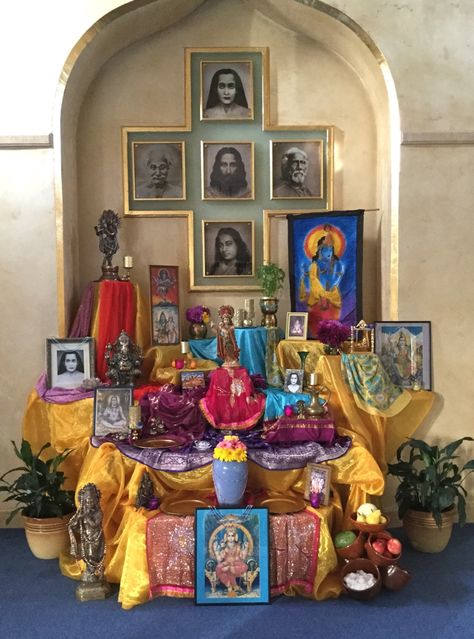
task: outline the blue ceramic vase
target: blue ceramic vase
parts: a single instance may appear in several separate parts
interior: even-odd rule
[[[222,507],[237,507],[241,505],[244,493],[247,485],[248,469],[247,462],[224,461],[213,459],[213,479],[218,505]]]

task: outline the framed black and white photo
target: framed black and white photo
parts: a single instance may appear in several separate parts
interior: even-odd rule
[[[254,200],[254,142],[203,142],[201,143],[202,195],[202,200]]]
[[[297,140],[270,141],[271,169],[271,199],[279,200],[300,199],[321,199],[323,195],[323,140],[319,140],[296,139]]]
[[[237,277],[254,275],[254,221],[219,220],[221,221],[202,220],[203,256],[204,260],[203,269],[204,277]]]
[[[307,336],[308,322],[308,312],[288,312],[287,315],[285,339],[290,340],[306,340]]]
[[[284,386],[284,391],[292,393],[299,393],[303,392],[304,373],[303,369],[285,369]]]
[[[207,60],[201,61],[201,75],[200,108],[201,120],[208,121],[239,120],[254,120],[253,68],[251,60]]]
[[[100,437],[128,435],[129,411],[133,403],[133,389],[129,387],[114,386],[116,387],[100,387],[95,389],[94,404],[94,435]]]
[[[133,164],[132,168],[133,199],[137,201],[143,200],[147,201],[160,200],[186,200],[185,163],[185,143],[181,141],[147,141],[139,142],[135,141],[132,148],[133,152],[132,157]]]
[[[95,377],[95,357],[94,340],[90,337],[84,338],[47,338],[46,343],[47,375],[48,388],[61,388],[70,389],[79,388],[85,379],[89,379]]]

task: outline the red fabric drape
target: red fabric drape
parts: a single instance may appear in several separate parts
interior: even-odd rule
[[[113,343],[118,337],[123,328],[134,342],[135,338],[136,301],[134,287],[130,282],[110,281],[106,280],[100,283],[99,294],[99,323],[96,358],[97,370],[97,375],[103,381],[108,381],[105,376],[106,366],[104,356],[107,343]]]

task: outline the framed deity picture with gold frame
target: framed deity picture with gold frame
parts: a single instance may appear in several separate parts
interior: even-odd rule
[[[309,462],[305,468],[305,491],[304,496],[306,500],[310,501],[312,494],[316,495],[315,502],[322,506],[326,506],[329,505],[330,497],[330,489],[331,467],[326,465]]]
[[[248,120],[253,120],[254,114],[253,67],[252,61],[243,59],[225,60],[201,60],[200,109],[201,120],[205,121]]]
[[[211,220],[202,220],[203,260],[203,272],[205,277],[241,277],[254,275],[254,256],[255,252],[254,229],[254,222],[250,220],[221,220],[217,221]]]
[[[287,312],[286,328],[285,339],[290,340],[307,340],[308,318],[308,312]]]
[[[202,200],[254,200],[254,142],[201,142],[202,157],[201,162],[202,184]]]

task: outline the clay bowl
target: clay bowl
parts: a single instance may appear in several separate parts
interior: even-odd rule
[[[352,598],[363,601],[371,599],[377,595],[381,591],[382,582],[379,568],[370,560],[366,558],[358,558],[349,561],[341,568],[341,580],[343,589],[346,594]],[[376,581],[374,585],[364,590],[354,590],[346,586],[344,582],[344,577],[348,574],[359,570],[375,575]]]
[[[335,548],[337,553],[342,559],[347,560],[355,559],[361,557],[364,553],[364,543],[367,537],[361,531],[356,538],[352,543],[345,547],[339,548],[337,547]]]
[[[386,529],[389,524],[389,520],[388,517],[386,522],[382,524],[370,524],[363,522],[358,522],[356,519],[356,513],[352,513],[350,520],[351,520],[351,526],[355,529],[369,534],[382,531]]]
[[[370,534],[368,539],[365,544],[365,548],[368,558],[372,561],[379,566],[389,566],[395,564],[397,564],[401,556],[401,553],[395,556],[391,557],[387,557],[379,553],[373,548],[372,543],[374,541],[378,538],[382,538],[387,540],[393,537],[391,534],[385,531],[381,531],[379,532]]]
[[[397,591],[402,589],[410,581],[411,577],[410,573],[406,570],[394,564],[380,567],[382,582],[385,588],[392,591]]]

